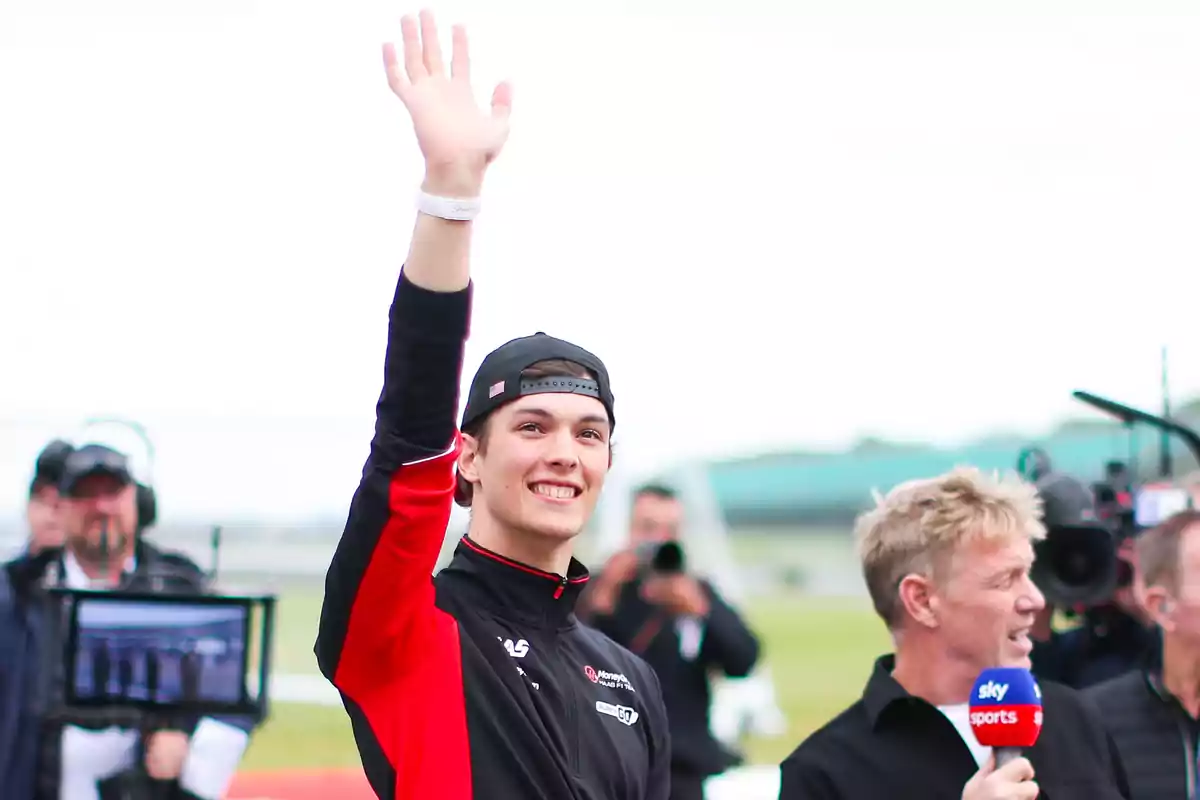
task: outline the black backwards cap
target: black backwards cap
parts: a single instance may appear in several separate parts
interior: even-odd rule
[[[468,429],[498,408],[523,396],[544,393],[571,393],[594,397],[605,406],[611,427],[615,429],[614,403],[608,373],[602,361],[592,353],[572,343],[538,332],[533,335],[511,340],[490,353],[482,362],[471,383],[460,429]],[[548,360],[563,360],[577,363],[595,376],[595,380],[559,376],[523,379],[520,374],[531,365]]]
[[[59,490],[64,495],[71,496],[80,480],[95,474],[104,474],[114,477],[123,484],[129,484],[135,480],[128,458],[122,453],[108,446],[99,444],[87,444],[70,452],[66,457],[59,484]]]

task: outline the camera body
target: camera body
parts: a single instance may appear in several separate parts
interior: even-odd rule
[[[48,574],[44,589],[49,617],[50,656],[59,663],[45,672],[52,677],[43,714],[50,723],[98,728],[116,727],[136,732],[139,740],[133,766],[97,783],[100,800],[141,800],[179,796],[177,781],[152,779],[144,770],[144,748],[147,738],[160,730],[190,731],[202,716],[233,716],[252,729],[269,717],[269,682],[276,596],[272,593],[229,593],[217,590],[215,570],[205,573],[183,555],[155,550],[140,552],[137,569],[125,574],[115,589],[93,590],[69,588]],[[213,543],[215,564],[220,530],[215,527]]]
[[[686,570],[686,558],[682,545],[676,540],[671,539],[663,541],[646,542],[636,548],[640,567],[644,570],[654,574],[665,575],[683,574]]]
[[[1036,483],[1044,505],[1045,539],[1037,544],[1033,578],[1050,603],[1065,610],[1080,611],[1106,603],[1115,591],[1130,586],[1134,577],[1133,566],[1124,554],[1133,540],[1143,531],[1159,524],[1172,514],[1191,507],[1191,499],[1186,490],[1168,483],[1135,486],[1121,462],[1109,462],[1105,479],[1087,486],[1061,473],[1049,473]]]
[[[1106,518],[1098,505],[1092,488],[1072,477],[1060,472],[1048,472],[1036,484],[1043,506],[1043,519],[1047,536],[1035,545],[1035,561],[1031,576],[1050,604],[1066,611],[1079,611],[1109,602],[1120,584],[1122,576],[1121,561],[1118,554],[1121,541],[1116,518]]]
[[[1092,488],[1095,499],[1097,515],[1108,524],[1120,542],[1132,537],[1138,532],[1134,512],[1134,499],[1136,491],[1133,481],[1125,464],[1118,461],[1111,461],[1106,464],[1104,480],[1094,483]]]

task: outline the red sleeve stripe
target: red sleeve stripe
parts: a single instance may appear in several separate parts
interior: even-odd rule
[[[457,444],[445,453],[400,468],[389,485],[388,519],[361,580],[351,613],[335,683],[360,710],[386,761],[395,771],[395,797],[404,800],[472,800],[472,781],[459,626],[452,616],[436,608],[431,574],[446,534],[453,491]],[[377,765],[364,764],[369,773],[381,774]],[[368,749],[359,744],[365,759]]]

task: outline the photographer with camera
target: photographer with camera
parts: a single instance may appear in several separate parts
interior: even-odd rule
[[[718,671],[731,678],[748,676],[759,657],[759,640],[709,582],[686,572],[686,556],[680,541],[683,508],[672,488],[649,484],[635,491],[633,499],[630,530],[630,547],[609,559],[598,578],[580,600],[580,618],[645,659],[660,677],[672,740],[672,800],[703,798],[703,780],[740,763],[741,758],[711,736],[709,716],[711,701],[710,671]]]
[[[156,514],[153,488],[135,478],[130,458],[110,446],[89,443],[77,449],[57,443],[51,459],[39,458],[37,473],[57,477],[57,511],[63,535],[60,547],[32,541],[27,553],[6,565],[0,585],[0,638],[6,653],[6,685],[17,688],[13,696],[6,695],[0,718],[0,770],[5,800],[133,800],[144,797],[159,800],[217,800],[223,794],[244,751],[252,724],[242,719],[145,719],[139,730],[128,728],[129,710],[114,708],[109,720],[102,711],[77,720],[63,706],[66,677],[62,660],[63,632],[56,598],[46,591],[51,587],[198,595],[206,589],[205,575],[188,557],[160,550],[142,539],[142,531],[154,523]]]
[[[1157,639],[1138,600],[1136,561],[1132,535],[1118,515],[1104,513],[1098,506],[1094,490],[1068,475],[1051,471],[1041,475],[1036,485],[1043,503],[1046,538],[1037,545],[1032,577],[1048,600],[1034,630],[1035,645],[1032,657],[1034,675],[1081,689],[1109,679],[1142,666],[1156,657]],[[1053,630],[1050,623],[1056,608],[1078,617],[1078,626],[1063,632]]]

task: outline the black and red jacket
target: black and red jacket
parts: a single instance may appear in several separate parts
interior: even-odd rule
[[[573,606],[589,575],[584,565],[573,559],[567,576],[553,575],[503,558],[463,538],[450,564],[431,579],[450,517],[458,437],[455,419],[463,351],[468,329],[471,290],[437,294],[414,286],[402,274],[391,310],[384,382],[371,451],[329,570],[315,651],[321,671],[342,693],[367,777],[378,797],[416,800],[665,800],[669,797],[669,735],[657,677],[644,662],[602,634],[577,622]]]

